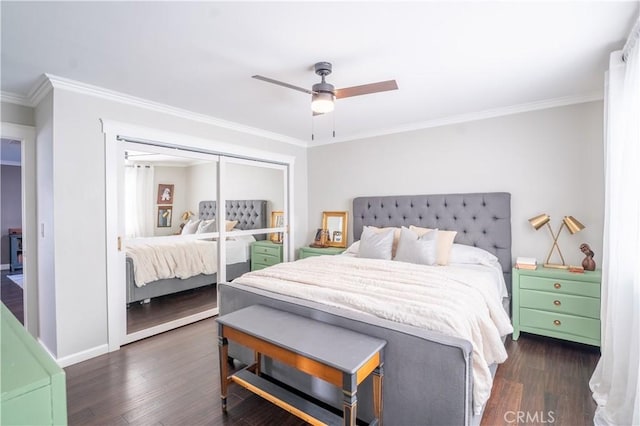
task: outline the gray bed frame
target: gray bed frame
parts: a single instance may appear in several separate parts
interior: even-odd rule
[[[281,295],[232,283],[221,283],[219,287],[219,306],[221,315],[255,304],[261,304],[312,318],[386,340],[388,345],[385,349],[384,423],[391,425],[463,425],[479,424],[481,416],[473,416],[472,399],[471,343],[465,340],[363,314],[326,306],[318,303]],[[500,262],[511,295],[511,242],[510,193],[474,193],[467,194],[366,197],[353,199],[354,240],[359,240],[364,225],[384,227],[412,225],[459,231],[454,242],[480,247],[496,255]],[[263,372],[278,380],[293,386],[337,408],[341,407],[342,397],[341,392],[320,379],[315,379],[265,358]],[[358,389],[358,417],[366,421],[373,420],[371,382],[368,378]],[[246,348],[230,345],[230,355],[246,363],[253,362],[253,356]]]
[[[135,302],[214,284],[217,282],[217,274],[201,274],[185,279],[174,278],[157,280],[141,287],[135,285],[133,266],[133,260],[127,256],[126,261],[127,303]],[[226,200],[226,220],[238,220],[237,228],[242,230],[253,229],[260,229],[268,227],[267,212],[267,200]],[[216,218],[216,201],[199,201],[199,219],[208,220]],[[250,267],[250,261],[227,265],[227,280],[231,280],[249,271]],[[266,239],[265,235],[256,235],[255,239]]]

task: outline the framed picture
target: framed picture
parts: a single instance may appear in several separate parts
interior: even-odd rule
[[[279,228],[284,226],[284,211],[272,211],[271,216],[271,221],[270,228]],[[269,236],[270,241],[277,243],[282,243],[283,239],[283,232],[277,232],[275,233],[271,233]]]
[[[172,206],[158,206],[157,227],[160,228],[171,227],[172,219]]]
[[[158,184],[157,204],[162,204],[164,205],[169,204],[173,204],[174,194],[174,184]]]
[[[342,232],[340,231],[334,231],[333,234],[332,240],[334,243],[338,243],[342,242]]]

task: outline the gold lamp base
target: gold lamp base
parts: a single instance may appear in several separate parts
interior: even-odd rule
[[[546,263],[545,263],[542,265],[546,268],[557,269],[569,269],[569,266],[560,264]]]

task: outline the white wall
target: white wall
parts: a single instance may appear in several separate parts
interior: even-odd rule
[[[229,184],[225,190],[226,198],[230,200],[268,200],[267,213],[269,217],[271,210],[284,210],[284,172],[273,168],[229,163],[226,166],[226,180]],[[198,215],[199,201],[216,200],[217,170],[217,163],[206,163],[188,167],[187,175],[188,189],[188,205],[190,210]],[[301,233],[306,235],[306,229]]]
[[[307,186],[306,149],[170,115],[63,89],[54,89],[53,125],[55,129],[52,152],[45,155],[54,167],[52,188],[55,195],[55,288],[57,299],[44,300],[55,313],[57,332],[54,342],[46,342],[47,346],[58,359],[104,346],[107,342],[105,224],[105,148],[100,119],[109,119],[210,140],[295,156],[295,220],[299,231],[294,246],[304,245],[307,225]]]
[[[57,351],[57,303],[56,289],[54,211],[54,167],[53,158],[54,144],[53,109],[53,93],[49,93],[39,104],[35,110],[36,138],[36,167],[37,171],[36,188],[38,196],[37,207],[37,263],[39,337],[42,342],[54,355]]]
[[[504,191],[512,194],[512,232],[514,256],[533,256],[543,261],[551,247],[552,240],[547,230],[534,231],[526,219],[545,212],[551,215],[554,233],[565,215],[573,215],[586,226],[585,230],[572,236],[563,231],[559,244],[568,263],[580,264],[583,257],[578,248],[581,242],[588,242],[596,254],[596,262],[601,266],[604,203],[603,152],[603,102],[581,104],[525,113],[337,144],[316,147],[309,150],[309,229],[306,239],[311,242],[313,229],[320,225],[322,210],[351,210],[352,198],[360,196]]]
[[[30,126],[35,126],[36,123],[35,112],[33,108],[0,101],[0,117],[1,121]]]
[[[277,169],[240,164],[227,164],[226,169],[226,176],[227,180],[230,184],[226,192],[226,199],[246,200],[259,199],[268,201],[267,208],[267,214],[270,218],[270,212],[274,210],[284,210],[284,172]]]
[[[217,196],[217,162],[208,162],[191,166],[187,168],[187,184],[189,188],[187,203],[189,210],[195,214],[195,219],[198,219],[199,207],[199,202],[216,200]]]

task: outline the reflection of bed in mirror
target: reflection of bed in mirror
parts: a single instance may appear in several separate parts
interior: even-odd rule
[[[154,243],[154,249],[169,250],[174,250],[178,258],[183,257],[186,265],[178,265],[175,269],[179,271],[180,276],[186,276],[194,268],[189,262],[191,256],[204,255],[208,256],[204,272],[185,278],[164,278],[149,282],[145,282],[149,274],[141,273],[140,268],[146,265],[138,265],[134,269],[134,259],[139,252],[135,248],[147,245],[152,238],[141,239],[137,242],[132,239],[127,245],[127,249],[126,268],[127,303],[140,301],[217,283],[217,274],[215,270],[217,263],[217,241],[196,240],[190,237],[188,244],[184,241],[188,238],[180,236],[163,237],[160,242]],[[237,221],[234,229],[246,230],[267,228],[267,200],[226,200],[226,219],[230,221]],[[227,241],[227,262],[226,277],[228,282],[250,270],[250,242],[254,240],[246,235]],[[216,219],[216,201],[200,201],[198,220],[209,220]],[[257,240],[266,239],[266,234],[252,236]],[[139,286],[136,282],[136,275],[144,284]]]

